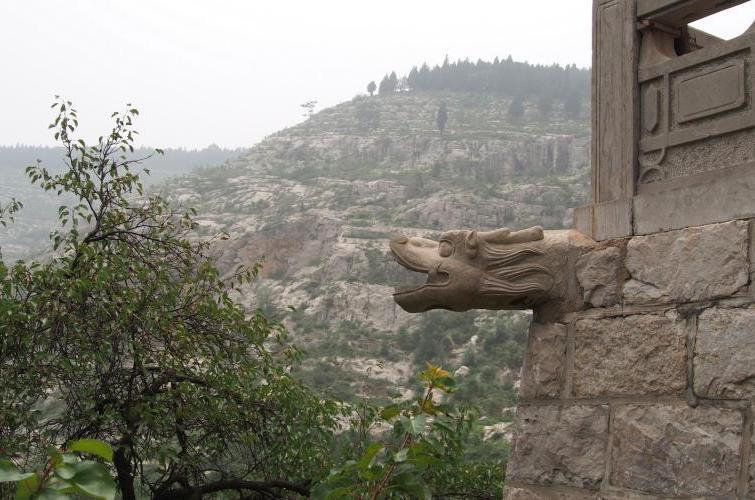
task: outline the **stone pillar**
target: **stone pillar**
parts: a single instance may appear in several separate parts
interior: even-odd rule
[[[631,202],[634,192],[637,118],[636,73],[638,53],[638,32],[636,28],[636,9],[635,0],[595,0],[593,11],[593,35],[592,144],[591,156],[592,168],[593,205],[586,209],[587,213],[582,215],[589,227],[576,227],[598,239],[624,236],[631,233]]]
[[[575,209],[575,228],[599,241],[755,216],[755,146],[755,107],[752,102],[753,90],[752,66],[755,49],[755,29],[729,42],[687,26],[689,22],[741,3],[746,0],[594,0],[593,45],[592,150],[592,174],[593,204]]]
[[[548,305],[536,309],[523,369],[515,437],[507,474],[506,499],[570,499],[755,498],[753,407],[755,394],[755,112],[753,75],[754,31],[727,42],[690,28],[687,23],[744,0],[594,0],[593,205],[576,210],[575,227],[601,243],[580,255],[575,270],[584,306],[556,315]]]

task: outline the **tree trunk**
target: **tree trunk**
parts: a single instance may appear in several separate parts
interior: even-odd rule
[[[134,477],[130,462],[129,455],[125,446],[119,446],[114,454],[114,463],[117,474],[117,481],[123,500],[136,500],[136,498],[134,487]]]

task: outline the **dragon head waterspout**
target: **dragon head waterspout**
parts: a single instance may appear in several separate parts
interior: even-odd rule
[[[460,230],[444,232],[438,242],[417,237],[396,236],[390,242],[390,248],[399,264],[412,271],[428,274],[426,283],[417,287],[396,291],[393,298],[407,312],[422,312],[432,309],[447,309],[455,311],[464,311],[472,309],[527,309],[547,297],[557,283],[552,266],[554,257],[548,253],[549,243],[541,226],[524,230],[513,232],[507,229],[485,232]]]
[[[502,229],[486,232],[462,230],[444,232],[437,241],[416,237],[396,236],[390,242],[390,248],[398,263],[409,270],[427,275],[426,283],[413,288],[397,290],[394,294],[395,301],[407,312],[415,313],[436,309],[463,311],[474,309],[533,309],[537,306],[551,305],[547,308],[537,307],[541,311],[578,310],[582,304],[582,295],[576,279],[575,264],[579,256],[597,244],[591,239],[576,230],[545,231],[539,226],[517,231]]]

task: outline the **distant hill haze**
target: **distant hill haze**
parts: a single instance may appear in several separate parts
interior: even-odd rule
[[[48,236],[55,224],[59,206],[67,200],[60,200],[54,193],[46,193],[39,188],[31,185],[25,173],[26,167],[40,161],[43,166],[52,172],[60,172],[63,168],[64,153],[63,148],[21,145],[14,146],[0,146],[0,204],[13,197],[24,203],[24,208],[16,218],[16,223],[6,228],[0,228],[0,247],[3,257],[9,260],[24,258],[44,250],[48,243]],[[150,170],[150,175],[144,177],[147,185],[153,185],[169,178],[186,174],[200,167],[221,165],[230,158],[235,158],[243,153],[246,149],[224,149],[212,144],[208,148],[194,150],[180,149],[164,149],[164,155],[154,155],[141,165]],[[154,149],[140,148],[131,153],[134,158],[142,158],[154,153]]]
[[[480,405],[493,421],[510,419],[528,320],[525,313],[473,312],[458,314],[440,311],[412,316],[399,309],[392,299],[393,285],[405,285],[409,275],[393,261],[387,246],[389,237],[397,233],[433,237],[445,229],[520,228],[538,224],[550,229],[568,227],[572,208],[587,203],[589,179],[589,105],[585,96],[576,107],[557,97],[543,104],[543,93],[509,95],[505,92],[453,90],[412,91],[398,88],[380,95],[360,97],[317,113],[300,124],[272,135],[245,152],[222,152],[214,165],[153,186],[177,205],[197,207],[201,233],[211,235],[225,230],[231,237],[216,248],[220,266],[227,271],[265,259],[261,278],[241,294],[242,301],[284,321],[306,353],[301,375],[309,382],[347,399],[360,395],[382,398],[414,390],[413,374],[428,360],[460,373],[461,389],[453,398]],[[7,148],[0,150],[2,173],[13,172],[14,184],[3,184],[2,198],[12,195],[28,203],[25,209],[36,215],[32,232],[23,226],[2,235],[4,256],[20,255],[42,242],[60,203],[35,197],[29,188],[20,189],[23,166],[34,158],[17,154],[11,162]],[[184,165],[173,163],[162,171],[183,174],[204,162],[203,155],[186,152]],[[437,123],[438,110],[443,103],[447,110],[442,135]],[[181,158],[179,153],[166,151],[166,158]],[[160,165],[152,165],[153,172],[160,178]]]

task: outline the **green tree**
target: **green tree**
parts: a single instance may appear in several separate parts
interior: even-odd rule
[[[331,470],[330,474],[313,489],[313,499],[351,498],[361,500],[396,499],[465,498],[493,499],[501,497],[504,479],[504,468],[501,462],[479,463],[465,457],[465,445],[471,436],[477,416],[476,411],[470,408],[457,409],[441,403],[438,394],[448,395],[456,391],[456,382],[447,371],[428,363],[427,368],[418,375],[425,388],[419,399],[398,402],[379,408],[361,406],[353,414],[352,424],[347,434],[351,458]],[[390,432],[378,433],[377,428],[382,425],[392,427]]]
[[[381,82],[380,82],[378,91],[379,95],[383,95],[388,94],[393,92],[390,87],[390,80],[388,75],[385,75]]]
[[[372,96],[373,96],[377,88],[375,81],[370,81],[368,85],[367,86],[367,90],[371,97]]]
[[[278,496],[285,492],[308,495],[308,481],[325,471],[339,407],[314,395],[288,374],[298,352],[287,343],[284,329],[258,311],[249,315],[232,298],[240,285],[254,279],[259,267],[237,269],[229,279],[223,279],[208,252],[212,243],[229,237],[223,233],[210,240],[197,239],[192,212],[177,212],[158,196],[145,194],[140,179],[139,162],[145,158],[133,157],[135,108],[113,114],[113,129],[91,145],[74,136],[79,120],[70,102],[57,100],[57,115],[51,127],[65,150],[66,170],[53,175],[39,163],[26,169],[33,184],[76,200],[72,205],[59,207],[59,228],[51,234],[52,251],[44,260],[0,265],[0,454],[22,470],[46,470],[46,450],[82,438],[100,439],[113,446],[112,470],[123,499],[147,495],[160,500],[232,491]],[[5,206],[6,215],[18,206],[12,203]]]

